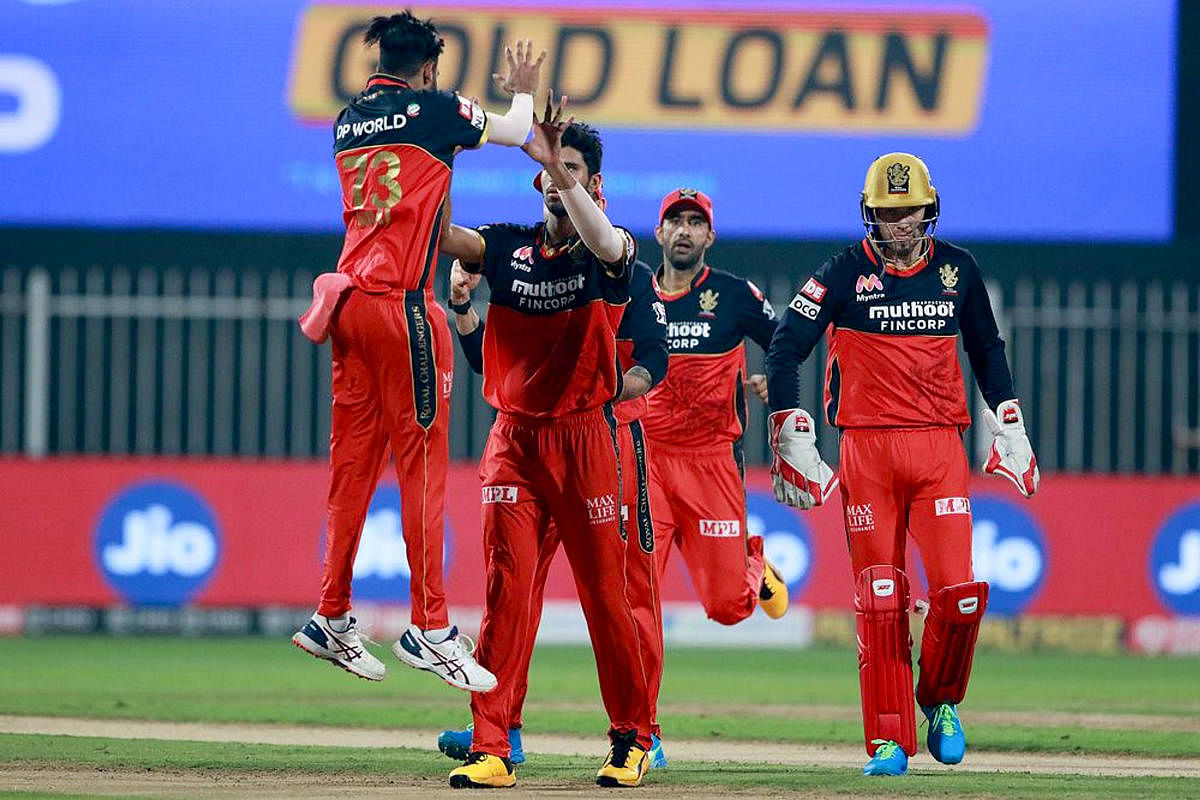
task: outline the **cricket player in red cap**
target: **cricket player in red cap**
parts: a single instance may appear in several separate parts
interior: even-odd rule
[[[758,603],[774,619],[785,614],[788,604],[787,587],[778,571],[763,558],[762,537],[748,535],[742,439],[747,417],[747,390],[766,401],[766,376],[748,374],[744,342],[747,337],[766,349],[776,328],[776,315],[764,295],[752,282],[709,265],[706,256],[715,239],[713,201],[702,191],[684,188],[669,193],[662,202],[655,234],[663,252],[655,278],[655,288],[666,309],[669,360],[666,378],[647,396],[648,409],[642,420],[652,453],[651,485],[656,531],[656,553],[661,576],[673,546],[679,550],[709,618],[730,626],[748,617]]]

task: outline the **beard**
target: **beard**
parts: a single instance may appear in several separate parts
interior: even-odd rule
[[[690,269],[697,265],[703,254],[703,249],[694,247],[685,253],[677,253],[672,247],[667,249],[666,257],[672,267],[681,271]]]
[[[914,262],[924,253],[926,238],[923,234],[914,234],[912,238],[899,241],[890,242],[884,245],[882,249],[885,259],[903,264],[908,264]]]
[[[561,200],[557,198],[553,200],[544,200],[544,205],[547,211],[556,218],[561,219],[568,216],[568,212]]]

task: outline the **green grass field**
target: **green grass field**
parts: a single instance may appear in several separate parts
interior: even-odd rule
[[[233,722],[431,730],[464,725],[469,719],[464,694],[386,658],[390,676],[380,684],[359,681],[280,642],[257,639],[56,638],[0,640],[0,672],[5,678],[0,714],[189,722]],[[1200,663],[1196,659],[979,654],[971,688],[963,713],[972,752],[1017,752],[1146,757],[1196,757],[1200,750]],[[726,741],[854,746],[861,742],[855,657],[851,651],[814,649],[801,651],[723,650],[669,650],[659,712],[668,754],[672,739],[709,741],[714,761]],[[369,774],[410,776],[414,781],[436,786],[452,763],[431,750],[307,747],[0,734],[0,763],[113,769],[287,772],[322,764],[335,771],[350,763]],[[1190,778],[1057,776],[1032,774],[919,772],[888,784],[887,793],[931,796],[1176,798],[1200,795],[1200,781]],[[534,658],[525,724],[528,732],[594,736],[601,743],[605,726],[590,651],[540,647]],[[852,794],[869,790],[854,770],[764,765],[739,767],[679,761],[647,780],[657,786],[695,785]],[[598,765],[594,759],[539,755],[518,771],[521,782],[585,783]]]

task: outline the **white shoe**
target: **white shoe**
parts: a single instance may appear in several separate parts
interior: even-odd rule
[[[347,629],[343,632],[334,631],[328,618],[318,613],[313,615],[303,628],[295,633],[292,638],[293,644],[314,656],[331,662],[354,675],[372,681],[381,681],[386,676],[386,666],[365,648],[356,627],[356,618],[350,617]]]
[[[403,662],[417,669],[433,672],[453,687],[474,692],[486,692],[496,687],[497,679],[492,673],[478,664],[472,654],[474,648],[468,637],[460,635],[456,626],[452,628],[449,636],[442,642],[432,643],[416,625],[410,625],[405,633],[391,648],[394,655]]]

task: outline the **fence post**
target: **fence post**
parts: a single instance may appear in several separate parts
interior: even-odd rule
[[[48,272],[42,269],[34,269],[29,276],[26,291],[26,322],[25,397],[25,454],[31,458],[43,458],[48,449],[49,368],[50,350],[49,321],[51,284]]]

